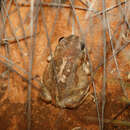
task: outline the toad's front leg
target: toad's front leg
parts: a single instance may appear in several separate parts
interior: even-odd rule
[[[52,101],[52,99],[51,95],[49,91],[46,87],[42,85],[42,88],[41,97],[44,101],[48,103]]]

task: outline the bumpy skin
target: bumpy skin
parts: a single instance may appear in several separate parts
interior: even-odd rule
[[[51,0],[55,3],[65,3],[66,0]]]
[[[88,90],[88,85],[87,87],[88,79],[88,68],[86,54],[85,44],[81,41],[79,37],[74,35],[70,35],[69,37],[63,38],[60,39],[58,44],[55,50],[54,55],[50,62],[47,66],[43,75],[43,82],[45,86],[43,88],[43,98],[46,102],[50,102],[55,105],[62,108],[74,108],[80,105],[86,98],[86,97]]]

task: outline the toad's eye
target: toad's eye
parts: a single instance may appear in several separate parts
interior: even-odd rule
[[[63,37],[59,38],[59,39],[58,43],[59,42],[63,39],[65,38]]]
[[[85,43],[81,42],[81,50],[84,50],[85,46]]]

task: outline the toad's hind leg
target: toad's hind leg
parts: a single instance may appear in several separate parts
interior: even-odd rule
[[[89,90],[89,85],[87,89],[87,90],[83,92],[83,94],[82,95],[78,94],[76,95],[72,95],[60,100],[58,98],[56,99],[57,103],[56,103],[58,107],[63,108],[75,108],[82,104],[86,99],[89,94],[88,92]]]

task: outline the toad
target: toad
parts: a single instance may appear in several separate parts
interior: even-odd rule
[[[84,102],[87,96],[89,89],[89,88],[88,84],[90,75],[88,59],[87,58],[85,44],[80,38],[80,37],[75,35],[71,35],[69,36],[60,38],[57,46],[54,52],[54,54],[52,58],[49,57],[49,62],[43,74],[43,82],[44,86],[42,88],[42,99],[46,102],[51,103],[61,108],[73,108],[77,107],[82,103]]]

